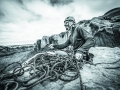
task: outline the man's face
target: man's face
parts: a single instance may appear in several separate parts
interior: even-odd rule
[[[74,22],[71,20],[66,20],[64,23],[64,25],[67,31],[69,31]]]

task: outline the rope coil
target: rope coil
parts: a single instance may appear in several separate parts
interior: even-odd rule
[[[11,76],[10,80],[11,79],[16,83],[17,83],[16,87],[15,88],[17,87],[18,88],[14,90],[16,90],[20,87],[23,86],[21,87],[26,87],[27,89],[32,87],[37,84],[44,81],[44,80],[48,79],[52,81],[58,80],[59,79],[65,81],[71,81],[77,79],[79,75],[79,73],[77,69],[78,67],[76,66],[76,62],[73,58],[73,54],[71,58],[71,54],[69,55],[70,51],[68,54],[67,52],[68,56],[64,56],[64,57],[60,55],[48,55],[47,53],[43,54],[38,54],[32,57],[27,63],[21,64],[20,65],[20,66],[14,69],[12,73],[7,76],[3,75],[4,76],[0,78],[0,80],[4,81],[5,78],[9,79],[8,76]],[[26,72],[30,72],[29,73],[31,77],[29,79],[25,80],[18,79],[19,77],[24,76],[24,75]],[[76,72],[77,73],[73,76],[72,76],[65,74],[66,69],[67,70]],[[62,78],[63,75],[70,78],[66,79]],[[1,72],[4,71],[3,69]],[[9,85],[9,82],[5,82],[8,83]],[[78,60],[77,62],[79,62]]]

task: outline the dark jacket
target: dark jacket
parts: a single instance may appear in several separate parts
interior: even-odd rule
[[[88,32],[79,26],[77,26],[73,28],[70,37],[69,35],[69,39],[64,43],[59,45],[54,45],[54,48],[61,49],[65,48],[71,44],[73,46],[73,50],[77,50],[79,52],[84,53],[82,52],[87,52],[90,48],[90,47],[94,46],[95,43],[92,35]]]

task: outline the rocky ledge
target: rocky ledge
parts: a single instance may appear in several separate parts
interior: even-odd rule
[[[119,90],[120,88],[120,48],[116,47],[115,48],[101,47],[92,47],[89,52],[93,54],[94,54],[93,60],[93,64],[84,64],[83,68],[81,71],[80,69],[82,82],[84,89],[85,90]],[[32,90],[80,90],[80,81],[78,77],[77,79],[69,82],[65,82],[60,80],[58,80],[54,82],[44,81],[43,83],[39,84],[31,89]]]
[[[31,90],[80,90],[81,85],[82,84],[85,90],[119,90],[120,88],[120,48],[116,47],[115,48],[103,47],[93,47],[88,51],[93,54],[94,54],[93,61],[93,63],[91,64],[85,64],[81,67],[84,68],[80,70],[81,76],[81,84],[79,79],[79,78],[76,79],[72,81],[68,82],[63,81],[59,79],[56,81],[52,82],[48,80],[43,81],[43,82],[38,84],[30,89]],[[17,61],[22,62],[27,60],[29,55],[31,57],[35,54],[31,54],[27,52],[23,52],[20,54],[14,54],[14,55],[2,58],[0,61],[2,65],[11,63],[17,60]],[[18,61],[18,56],[20,57]]]

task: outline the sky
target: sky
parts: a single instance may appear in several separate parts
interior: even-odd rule
[[[120,0],[0,0],[0,45],[16,45],[29,44],[33,44],[37,41],[36,40],[40,39],[44,36],[50,36],[54,34],[58,34],[65,31],[64,23],[64,19],[68,16],[72,16],[75,18],[76,22],[83,20],[88,20],[93,18],[94,17],[102,16],[104,14],[108,11],[112,9],[120,6]]]

